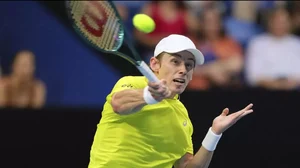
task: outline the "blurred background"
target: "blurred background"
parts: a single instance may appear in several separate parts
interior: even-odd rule
[[[300,3],[295,1],[128,1],[114,1],[117,8],[129,32],[128,36],[133,42],[146,63],[153,54],[155,45],[161,38],[170,34],[181,34],[190,37],[205,56],[205,64],[196,68],[193,79],[181,97],[182,102],[186,105],[194,125],[194,147],[197,151],[207,130],[214,118],[227,106],[232,111],[238,110],[249,103],[254,103],[254,113],[242,120],[225,134],[213,159],[211,167],[241,167],[245,168],[276,167],[287,168],[296,167],[294,157],[298,155],[300,138],[298,134],[299,123],[300,55]],[[0,8],[0,130],[1,134],[0,143],[1,162],[0,167],[55,167],[80,168],[87,167],[90,147],[97,124],[101,117],[101,110],[107,95],[120,77],[127,75],[141,75],[132,65],[121,58],[101,53],[84,44],[71,29],[66,17],[63,2],[59,1],[0,1]],[[137,31],[132,25],[132,17],[139,12],[150,15],[157,24],[154,32],[147,34]],[[128,52],[123,46],[122,52]]]

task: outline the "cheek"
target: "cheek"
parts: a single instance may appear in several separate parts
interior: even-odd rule
[[[189,81],[192,80],[193,74],[193,70],[192,70],[188,72],[187,77]]]
[[[170,71],[168,70],[169,68],[165,66],[162,66],[159,70],[159,74],[162,78],[166,78],[168,75],[169,77]]]
[[[174,67],[164,66],[165,67],[160,69],[159,75],[161,78],[166,80],[168,84],[172,83],[173,78],[175,73],[175,71]]]
[[[174,67],[169,64],[164,64],[166,65],[161,66],[160,71],[161,73],[166,74],[170,74],[174,71]]]

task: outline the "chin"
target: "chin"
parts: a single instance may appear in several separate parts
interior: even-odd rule
[[[184,92],[185,88],[186,87],[182,88],[172,88],[172,90],[171,90],[173,93],[180,94]]]

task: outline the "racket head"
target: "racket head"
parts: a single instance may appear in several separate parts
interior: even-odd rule
[[[75,31],[82,37],[84,41],[92,46],[97,49],[103,52],[117,52],[122,45],[124,40],[125,33],[124,32],[124,27],[121,18],[112,2],[108,1],[65,1],[66,8],[68,16]],[[124,55],[121,56],[124,57]]]

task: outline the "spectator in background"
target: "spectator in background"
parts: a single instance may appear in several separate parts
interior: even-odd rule
[[[292,26],[291,30],[292,28],[292,33],[298,36],[300,36],[300,1],[289,1],[288,6],[290,10],[291,14],[292,25],[290,26]]]
[[[221,12],[219,13],[225,14],[226,10],[226,7],[223,2],[219,1],[183,1],[186,6],[186,21],[188,28],[188,32],[187,36],[195,43],[197,42],[197,39],[200,33],[200,28],[201,26],[199,21],[198,20],[198,19],[201,15],[202,11],[208,8],[216,8]]]
[[[283,7],[276,7],[271,10],[268,16],[265,20],[267,21],[267,27],[268,32],[257,36],[252,39],[247,50],[247,58],[245,64],[245,76],[249,85],[255,87],[261,87],[271,89],[282,89],[289,90],[299,88],[300,74],[300,39],[290,33],[291,23],[290,17],[288,11]]]
[[[135,40],[133,34],[134,27],[132,23],[133,16],[138,13],[139,13],[141,9],[147,2],[148,1],[113,1],[123,21],[124,25],[127,29],[129,31],[125,32],[127,33],[127,37],[126,38],[134,41]]]
[[[226,34],[222,24],[222,18],[220,12],[217,8],[210,8],[204,10],[200,18],[201,30],[201,37],[199,40],[197,48],[201,50],[204,55],[205,59],[205,64],[196,68],[194,72],[193,79],[189,84],[188,89],[193,90],[204,90],[208,89],[212,87],[229,87],[234,85],[239,78],[239,74],[242,68],[243,59],[242,56],[242,48],[238,43],[228,36]]]
[[[0,63],[0,80],[2,75],[2,68]],[[1,62],[0,62],[1,63]]]
[[[151,33],[147,34],[134,29],[134,35],[137,42],[138,48],[141,49],[140,53],[147,51],[143,55],[150,56],[155,46],[162,38],[171,34],[175,34],[186,35],[188,34],[188,23],[190,20],[187,14],[185,5],[183,1],[153,1],[145,4],[142,8],[140,12],[146,14],[150,16],[155,20],[156,26],[155,30]],[[148,60],[147,58],[144,59]]]
[[[35,67],[35,58],[34,54],[30,51],[22,50],[15,55],[12,66],[12,70],[11,74],[7,76],[0,79],[0,107],[24,108],[40,108],[44,106],[46,94],[46,88],[43,82],[39,80],[34,77]]]
[[[248,41],[255,35],[261,32],[261,28],[256,24],[257,20],[257,14],[259,6],[259,2],[257,1],[230,1],[230,14],[229,14],[224,18],[223,23],[224,21],[224,26],[228,35],[236,41],[241,44],[243,48],[247,46]]]
[[[120,15],[121,19],[126,23],[128,21],[129,15],[128,7],[122,3],[118,2],[116,2],[115,5],[117,10]]]
[[[218,8],[219,11],[223,14],[227,11],[226,6],[223,1],[184,1],[184,2],[189,9],[191,13],[196,16],[199,16],[203,10],[203,9],[210,8]]]

